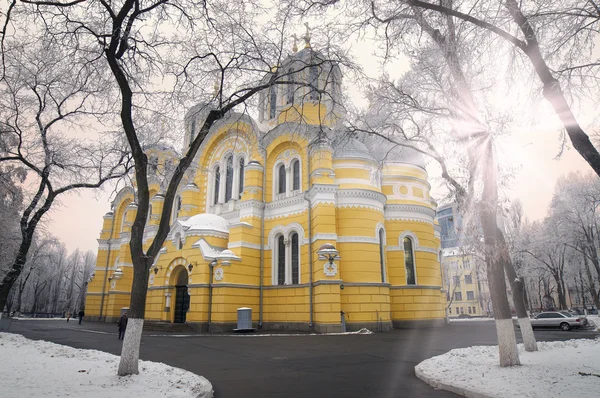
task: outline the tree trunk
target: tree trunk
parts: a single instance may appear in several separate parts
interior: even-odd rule
[[[14,262],[9,272],[5,276],[0,284],[0,309],[4,309],[10,290],[19,276],[26,262],[28,252],[32,242],[32,234],[24,234],[20,247]]]
[[[497,217],[497,200],[498,196],[496,170],[491,141],[489,141],[483,155],[485,162],[483,166],[483,192],[480,217],[484,237],[485,249],[485,258],[491,298],[493,307],[498,338],[499,358],[501,367],[520,365],[520,362],[512,316],[506,292],[505,275],[504,271],[505,253],[499,250]]]
[[[523,340],[526,351],[531,352],[538,350],[536,341],[531,324],[530,319],[527,313],[525,302],[525,293],[523,280],[519,278],[508,253],[505,240],[504,235],[500,229],[497,229],[499,249],[503,251],[501,257],[504,261],[504,269],[511,285],[512,295]]]
[[[130,309],[128,313],[129,317],[122,348],[121,357],[118,370],[118,375],[122,376],[134,374],[139,374],[139,370],[138,366],[139,360],[139,351],[141,340],[145,314],[145,306],[147,294],[149,273],[149,269],[152,263],[145,257],[133,258],[133,279],[131,293]]]

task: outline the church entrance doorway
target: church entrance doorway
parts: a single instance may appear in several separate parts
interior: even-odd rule
[[[175,288],[174,319],[174,323],[186,323],[186,314],[189,308],[190,301],[190,297],[188,293],[188,289],[187,285],[188,281],[188,275],[186,270],[182,267],[178,275],[177,279],[177,283]]]

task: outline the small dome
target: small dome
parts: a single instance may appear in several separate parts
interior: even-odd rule
[[[349,138],[351,139],[340,140],[334,144],[334,153],[333,157],[337,159],[351,159],[372,160],[376,160],[371,154],[365,144],[354,138]]]
[[[215,231],[225,233],[229,233],[228,222],[223,218],[219,216],[214,214],[203,213],[195,215],[184,221],[179,222],[190,231]]]
[[[402,163],[411,164],[425,169],[425,161],[422,154],[411,148],[392,143],[384,138],[376,136],[366,136],[364,139],[365,144],[370,148],[375,157],[378,162],[387,163]]]
[[[391,162],[406,163],[418,166],[425,169],[425,161],[423,155],[415,150],[411,148],[398,146],[388,152],[386,157],[387,161]]]

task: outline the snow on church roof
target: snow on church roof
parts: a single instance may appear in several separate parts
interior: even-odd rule
[[[228,222],[223,218],[219,216],[214,214],[203,213],[195,215],[184,221],[180,220],[181,225],[189,231],[203,231],[207,230],[220,232],[225,233],[229,233]]]

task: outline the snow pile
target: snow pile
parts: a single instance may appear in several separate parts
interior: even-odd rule
[[[185,370],[150,361],[140,361],[140,375],[121,377],[116,375],[119,360],[118,356],[98,351],[77,349],[44,341],[35,341],[27,339],[20,335],[0,333],[0,358],[2,358],[2,370],[0,374],[0,395],[5,398],[20,397],[125,397],[129,398],[156,397],[188,397],[209,398],[213,396],[212,386],[208,380]]]
[[[596,326],[596,330],[600,330],[600,316],[596,315],[587,315],[586,317],[590,323],[592,323]]]
[[[538,342],[539,352],[525,352],[523,345],[519,344],[521,366],[499,368],[498,346],[479,346],[452,350],[448,353],[425,360],[415,367],[415,372],[418,377],[432,386],[467,396],[503,398],[522,397],[546,397],[571,396],[576,392],[577,396],[597,396],[600,386],[600,342],[595,340],[585,340],[581,339],[562,342]]]

